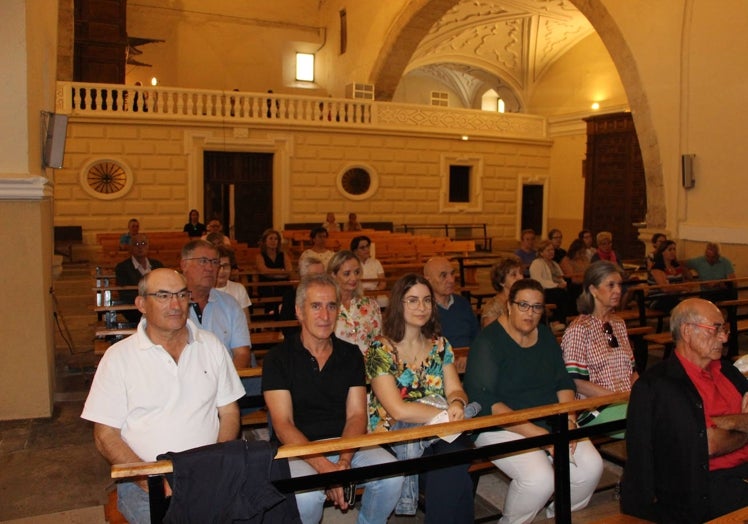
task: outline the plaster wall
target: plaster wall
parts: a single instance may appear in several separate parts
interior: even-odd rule
[[[41,165],[42,110],[52,110],[56,66],[57,0],[10,0],[4,2],[0,26],[0,34],[9,35],[0,52],[0,96],[4,102],[0,107],[0,242],[5,248],[4,256],[0,258],[0,271],[4,276],[0,315],[5,320],[3,330],[3,345],[0,351],[0,420],[51,416],[54,387],[54,363],[53,320],[50,294],[52,262],[52,206]]]
[[[514,239],[517,226],[517,181],[519,176],[548,175],[551,142],[496,141],[475,139],[466,142],[452,138],[375,133],[291,130],[275,131],[216,129],[162,124],[158,125],[70,121],[64,170],[59,171],[55,188],[55,224],[60,225],[82,225],[87,244],[94,245],[96,233],[124,231],[129,217],[138,217],[142,231],[181,230],[190,207],[189,194],[199,194],[201,189],[189,186],[201,180],[194,167],[201,164],[201,151],[194,149],[188,136],[204,134],[212,144],[210,150],[222,150],[225,136],[232,136],[230,151],[253,151],[253,144],[275,136],[290,142],[288,158],[277,161],[274,176],[289,182],[275,194],[274,208],[283,210],[273,226],[280,229],[285,222],[321,221],[328,210],[344,216],[349,212],[357,212],[362,221],[392,221],[396,223],[450,223],[487,222],[492,236]],[[483,174],[480,180],[482,207],[480,211],[440,211],[440,194],[444,189],[443,156],[475,158],[482,160]],[[118,158],[131,167],[134,174],[134,185],[128,194],[116,200],[99,200],[82,190],[80,174],[82,168],[93,158]],[[349,164],[362,162],[371,166],[379,175],[379,190],[366,200],[350,200],[338,190],[337,175]],[[188,155],[196,155],[195,163],[189,160]]]

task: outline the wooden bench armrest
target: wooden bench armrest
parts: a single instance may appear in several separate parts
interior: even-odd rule
[[[338,438],[297,445],[284,445],[279,448],[275,458],[283,458],[300,457],[323,453],[337,452],[344,450],[419,439],[508,425],[529,420],[588,409],[602,405],[627,401],[630,393],[626,392],[563,403],[552,404],[496,415],[487,416],[458,421],[383,432],[370,433],[353,437]],[[111,466],[111,477],[116,479],[136,476],[161,474],[173,472],[171,461],[157,461],[140,463],[116,464]]]

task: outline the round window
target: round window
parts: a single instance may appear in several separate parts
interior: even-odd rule
[[[84,190],[90,195],[96,198],[106,200],[119,198],[128,193],[133,184],[133,175],[131,169],[123,161],[112,159],[96,159],[86,164],[80,174],[80,183]]]
[[[358,164],[345,166],[338,174],[338,188],[341,193],[348,198],[354,200],[360,200],[367,199],[375,193],[378,187],[378,176],[374,170],[370,166]]]

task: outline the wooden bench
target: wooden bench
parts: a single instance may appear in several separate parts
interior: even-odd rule
[[[371,433],[354,437],[340,438],[312,442],[305,444],[280,446],[275,458],[288,458],[338,452],[342,450],[394,443],[468,431],[506,426],[538,418],[555,417],[557,424],[550,434],[479,448],[469,449],[449,454],[450,458],[464,463],[484,460],[511,451],[519,451],[552,444],[555,448],[555,459],[553,465],[556,479],[555,500],[556,518],[564,522],[571,522],[568,446],[570,441],[591,435],[625,427],[625,420],[571,430],[566,423],[567,413],[590,409],[601,405],[628,401],[628,393],[618,394],[558,404],[554,404],[502,414],[394,431]],[[443,465],[446,455],[440,455],[435,457],[423,457],[405,462],[396,462],[303,477],[273,481],[280,491],[294,491],[301,481],[308,488],[361,480],[373,477],[415,472]],[[173,472],[173,465],[169,460],[163,461],[117,464],[111,466],[111,478],[122,479],[161,475]],[[163,482],[153,482],[151,491],[153,519],[158,522],[166,509],[155,505],[155,500],[163,500]]]

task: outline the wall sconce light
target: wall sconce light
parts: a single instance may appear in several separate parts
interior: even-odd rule
[[[600,106],[601,105],[597,102],[593,102],[591,106],[591,109],[595,111],[599,110]]]
[[[151,78],[151,85],[155,87],[156,86],[158,85],[158,80],[155,76]]]
[[[301,81],[314,82],[314,63],[315,55],[308,53],[296,53],[296,80]]]

